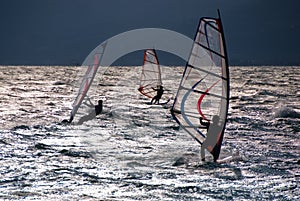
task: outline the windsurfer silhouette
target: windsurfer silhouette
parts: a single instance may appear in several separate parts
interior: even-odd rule
[[[202,117],[199,118],[200,122],[200,124],[205,127],[201,127],[207,129],[207,136],[203,143],[202,142],[201,151],[201,160],[204,161],[205,161],[205,148],[207,149],[209,148],[213,153],[218,140],[218,137],[222,128],[222,125],[220,125],[220,120],[218,115],[214,115],[212,119],[212,123],[209,122],[211,121],[204,122]],[[212,153],[214,160],[215,163],[217,159],[215,155]]]
[[[103,100],[98,100],[98,105],[93,105],[93,104],[89,98],[88,97],[88,102],[85,102],[84,104],[89,107],[92,108],[94,108],[89,114],[84,116],[79,119],[78,123],[80,126],[83,122],[94,119],[94,118],[102,112],[103,108]]]
[[[154,88],[152,87],[153,90],[157,91],[157,92],[156,96],[153,97],[151,101],[151,105],[152,104],[154,100],[154,104],[159,104],[159,100],[160,100],[164,92],[163,86],[161,85],[160,85],[156,88]]]

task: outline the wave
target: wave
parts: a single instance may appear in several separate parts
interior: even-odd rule
[[[300,118],[300,112],[298,112],[294,109],[286,106],[282,106],[274,110],[274,116],[277,118]]]

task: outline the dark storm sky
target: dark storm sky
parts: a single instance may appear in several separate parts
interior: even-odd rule
[[[2,0],[0,4],[0,23],[1,27],[0,36],[0,65],[70,65],[76,63],[81,64],[90,51],[107,39],[122,32],[140,28],[161,28],[173,30],[193,38],[197,27],[198,21],[202,16],[218,17],[216,9],[220,8],[224,28],[230,65],[300,65],[300,2],[296,0],[205,0],[149,0],[39,0]],[[137,66],[141,64],[141,58],[129,59],[124,62],[134,61]],[[172,64],[173,58],[167,55],[163,62]]]

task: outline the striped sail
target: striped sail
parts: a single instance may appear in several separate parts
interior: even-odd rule
[[[220,18],[201,18],[194,41],[191,53],[183,74],[172,109],[172,114],[174,118],[186,132],[187,132],[198,142],[202,144],[207,137],[207,129],[200,125],[200,117],[207,121],[211,121],[213,116],[218,115],[222,125],[213,146],[207,148],[210,153],[217,159],[219,156],[227,118],[229,99],[229,72],[225,47],[224,37]]]
[[[149,49],[144,51],[144,61],[141,74],[140,81],[139,89],[140,93],[144,95],[149,98],[153,98],[156,94],[157,92],[153,89],[155,89],[162,85],[161,74],[160,66],[158,60],[156,52],[154,49]]]

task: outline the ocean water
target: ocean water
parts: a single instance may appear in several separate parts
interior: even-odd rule
[[[199,160],[200,146],[175,123],[170,114],[171,101],[165,105],[148,105],[149,101],[137,92],[140,67],[111,67],[96,81],[95,98],[104,100],[104,112],[96,118],[79,125],[66,125],[59,122],[69,117],[72,101],[77,90],[75,81],[78,76],[78,67],[42,66],[0,66],[0,146],[0,200],[300,200],[300,92],[299,88],[300,78],[299,67],[274,66],[230,67],[231,88],[229,116],[220,157],[234,156],[231,160],[218,164],[209,161],[204,163]],[[165,96],[173,97],[184,67],[162,67],[164,85],[168,90]]]

